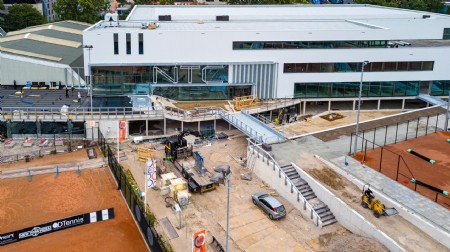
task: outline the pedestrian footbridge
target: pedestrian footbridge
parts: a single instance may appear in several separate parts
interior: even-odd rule
[[[439,98],[439,97],[427,95],[419,95],[418,98],[419,99],[423,101],[433,105],[438,105],[443,107],[448,105],[446,101]]]
[[[244,112],[230,113],[224,110],[219,110],[218,113],[222,118],[228,122],[258,143],[268,143],[268,144],[280,142],[287,139],[279,132],[267,125],[250,115]]]

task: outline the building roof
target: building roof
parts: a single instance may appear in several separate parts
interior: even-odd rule
[[[71,21],[64,21],[60,22],[37,26],[30,27],[20,30],[8,33],[5,37],[0,37],[0,52],[45,60],[69,65],[73,67],[83,67],[83,62],[79,59],[83,56],[82,39],[82,31],[90,26],[90,24]]]
[[[251,20],[255,21],[282,20],[311,20],[324,19],[341,20],[383,18],[393,19],[404,18],[418,18],[425,12],[368,5],[321,5],[300,4],[296,5],[252,5],[248,6],[242,5],[199,5],[177,6],[161,5],[157,6],[153,5],[136,5],[128,17],[126,21],[157,21],[159,15],[171,15],[172,21],[202,20],[207,21],[215,21],[217,15],[228,15],[231,21],[247,21]],[[435,18],[439,16],[436,13]]]
[[[445,20],[450,22],[450,16],[419,11],[368,5],[253,5],[249,6],[235,5],[205,5],[183,6],[153,5],[136,5],[130,13],[126,20],[115,24],[107,21],[101,21],[85,31],[107,28],[111,31],[134,28],[139,29],[149,23],[158,23],[158,30],[173,31],[270,31],[278,32],[283,31],[345,31],[352,30],[356,31],[379,30],[390,30],[397,29],[406,22],[410,26],[417,24],[423,24],[430,20]],[[159,16],[170,15],[170,21],[159,21]],[[228,16],[229,21],[216,21],[217,16]]]

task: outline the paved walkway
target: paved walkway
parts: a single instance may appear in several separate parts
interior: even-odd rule
[[[344,166],[344,157],[329,160],[342,169],[363,181],[378,189],[390,197],[394,199],[411,210],[419,214],[424,218],[447,231],[450,232],[450,211],[436,203],[404,186],[380,173],[370,168],[361,166],[361,163],[351,158],[347,158],[348,166]]]

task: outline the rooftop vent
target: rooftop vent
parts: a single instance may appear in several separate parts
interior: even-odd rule
[[[432,17],[429,15],[423,15],[422,18],[425,19]]]
[[[159,15],[158,20],[161,21],[171,21],[171,15]]]
[[[216,21],[229,21],[229,16],[227,15],[218,15],[220,16],[216,16]]]

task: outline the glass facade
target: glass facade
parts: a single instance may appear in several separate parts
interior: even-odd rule
[[[138,37],[139,45],[138,44],[139,48],[139,53],[140,55],[144,54],[144,46],[143,37],[143,33],[139,33]]]
[[[432,81],[431,84],[431,88],[430,95],[441,96],[447,96],[449,95],[450,85],[450,80],[441,80],[437,81]]]
[[[450,28],[444,28],[443,35],[443,39],[446,40],[450,40]]]
[[[166,66],[108,66],[104,67],[98,66],[92,67],[92,71],[93,91],[94,95],[116,95],[139,94],[147,94],[152,93],[174,99],[227,99],[234,94],[235,90],[239,89],[238,86],[230,86],[228,83],[228,65],[168,65]],[[247,91],[242,91],[247,95],[251,93],[251,88]],[[213,84],[209,88],[207,84]],[[164,84],[170,84],[165,87]]]
[[[330,72],[361,72],[361,67],[362,63],[358,62],[344,62],[340,63],[285,63],[283,69],[284,73],[307,73]],[[411,62],[372,62],[368,64],[364,67],[364,72],[381,72],[404,71],[432,71],[434,66],[434,61],[415,61]]]
[[[114,48],[114,53],[115,55],[119,54],[119,50],[118,39],[118,34],[116,33],[113,34]]]
[[[131,53],[131,35],[130,33],[126,33],[126,54],[130,55]]]
[[[327,98],[358,97],[360,82],[340,82],[338,83],[295,83],[294,90],[294,96],[298,98]],[[419,93],[419,84],[423,83],[427,84],[430,82],[408,81],[392,81],[388,82],[363,82],[362,91],[362,97],[379,97],[402,96],[417,96]]]
[[[253,50],[276,49],[328,49],[339,48],[343,49],[348,48],[386,48],[389,42],[385,40],[372,40],[370,41],[237,41],[233,42],[233,50]]]

